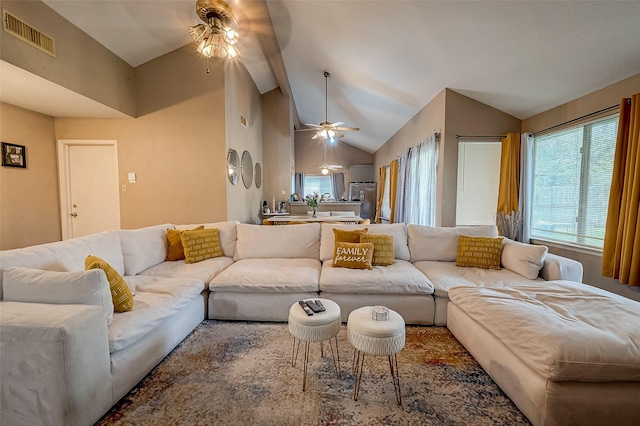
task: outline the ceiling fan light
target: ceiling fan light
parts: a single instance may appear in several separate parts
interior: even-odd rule
[[[226,39],[227,43],[231,45],[235,45],[238,41],[238,33],[232,28],[228,28],[226,31]]]
[[[327,131],[327,134],[329,138],[333,138],[335,136],[335,132],[331,129]]]
[[[205,23],[196,25],[190,27],[189,34],[198,45],[197,51],[204,56],[208,58],[224,58],[228,56],[234,57],[239,54],[238,49],[234,46],[238,43],[239,35],[235,28],[236,24],[235,18],[229,5],[223,0],[196,0],[196,14]]]
[[[326,167],[323,167],[321,171],[321,172],[323,175],[327,175],[329,171]]]
[[[320,136],[324,138],[327,138],[328,134],[326,129],[323,129],[323,130],[319,132]]]
[[[190,26],[189,35],[193,38],[194,42],[199,42],[205,37],[207,30],[206,26],[203,24],[197,24],[199,25]]]

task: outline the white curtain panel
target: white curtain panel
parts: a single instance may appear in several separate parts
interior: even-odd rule
[[[395,217],[394,222],[399,223],[405,223],[405,206],[408,205],[405,201],[407,190],[408,175],[409,159],[410,152],[412,148],[408,148],[410,149],[400,154],[398,160],[398,175],[396,196]]]
[[[521,136],[521,164],[520,177],[519,200],[519,211],[521,214],[521,226],[522,228],[518,234],[518,240],[525,243],[530,243],[530,234],[531,208],[533,181],[533,153],[534,139],[532,134],[524,132]]]
[[[402,222],[408,224],[435,226],[437,168],[438,158],[438,148],[439,134],[433,134],[415,148],[411,148],[401,155],[399,159],[398,188],[396,207],[396,222]]]

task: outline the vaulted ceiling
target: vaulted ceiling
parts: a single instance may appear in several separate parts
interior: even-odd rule
[[[325,119],[325,70],[331,73],[328,86],[328,120],[362,128],[360,132],[348,132],[343,141],[373,153],[444,88],[449,88],[522,119],[554,107],[636,74],[640,73],[640,1],[634,1],[358,1],[300,0],[266,1],[266,9],[262,0],[235,0],[228,2],[241,19],[241,57],[262,94],[280,85],[269,60],[272,55],[281,56],[301,123],[319,123]],[[186,29],[199,21],[195,13],[195,0],[42,0],[49,6],[131,65],[136,66],[192,42]],[[265,48],[264,39],[277,37],[278,48]]]

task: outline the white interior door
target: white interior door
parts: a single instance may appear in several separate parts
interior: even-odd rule
[[[117,141],[93,141],[59,140],[58,146],[60,178],[61,210],[63,239],[72,238],[112,229],[120,229],[120,213],[117,150]]]

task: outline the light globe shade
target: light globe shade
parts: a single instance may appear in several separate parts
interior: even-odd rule
[[[323,175],[327,175],[329,171],[327,168],[322,168],[321,172]]]

